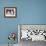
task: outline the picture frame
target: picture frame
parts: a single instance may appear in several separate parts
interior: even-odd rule
[[[17,16],[17,8],[15,7],[4,7],[4,17],[7,18],[16,18]]]

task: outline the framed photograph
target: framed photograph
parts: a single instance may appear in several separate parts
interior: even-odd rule
[[[15,7],[5,7],[4,10],[4,17],[11,18],[16,18],[17,14],[17,8]]]

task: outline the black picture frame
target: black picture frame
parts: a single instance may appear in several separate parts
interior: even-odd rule
[[[7,18],[16,18],[17,16],[17,8],[15,7],[4,7],[4,17]],[[8,14],[9,13],[11,14]]]

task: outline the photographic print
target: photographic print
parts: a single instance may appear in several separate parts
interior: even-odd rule
[[[10,18],[8,17],[13,18],[15,17],[16,19],[16,15],[17,11],[16,7],[5,7],[4,10],[4,17],[7,17]]]

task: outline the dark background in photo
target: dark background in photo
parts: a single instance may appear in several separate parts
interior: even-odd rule
[[[9,14],[14,15],[15,11],[14,13],[14,9],[7,9],[6,12],[6,14]]]

